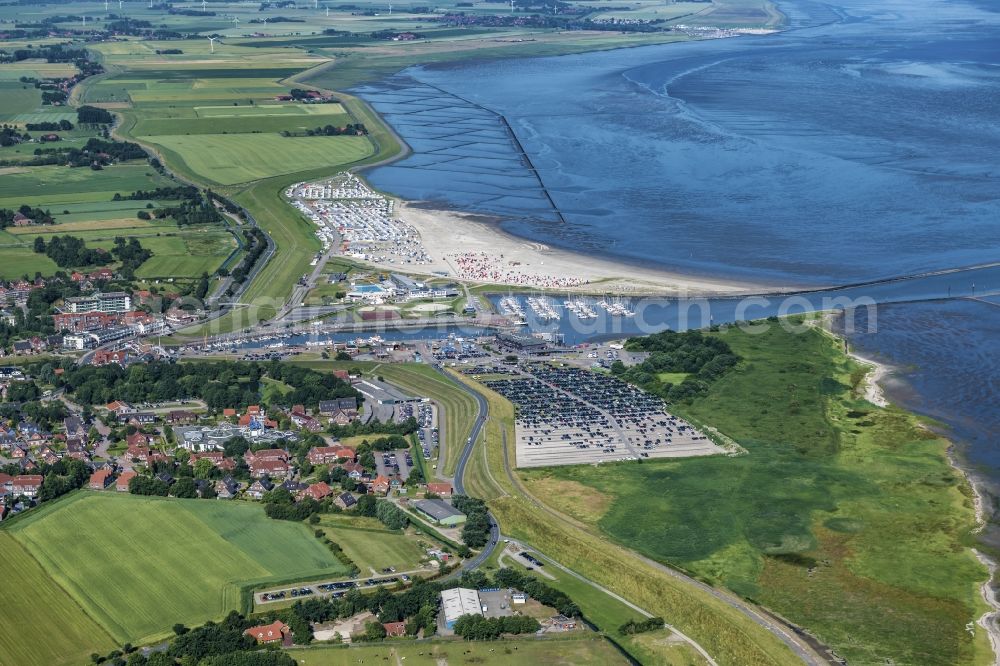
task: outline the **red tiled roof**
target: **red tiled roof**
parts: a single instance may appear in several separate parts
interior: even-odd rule
[[[244,634],[252,637],[259,643],[265,643],[283,640],[284,636],[290,631],[290,628],[280,620],[276,620],[275,622],[269,625],[256,626],[245,630]]]

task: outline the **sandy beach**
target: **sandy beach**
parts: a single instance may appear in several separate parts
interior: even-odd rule
[[[686,276],[553,248],[543,244],[518,238],[504,232],[494,223],[483,217],[454,211],[433,209],[419,203],[398,201],[397,216],[416,229],[432,262],[418,266],[386,265],[386,268],[429,274],[444,273],[467,281],[539,288],[555,288],[566,291],[602,293],[679,295],[725,295],[759,293],[774,290],[764,285]]]

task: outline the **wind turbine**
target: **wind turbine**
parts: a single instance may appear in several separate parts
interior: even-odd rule
[[[215,42],[217,38],[213,37],[208,37],[207,39],[209,40],[210,44],[210,53],[214,53],[214,42]]]
[[[123,8],[123,0],[119,0],[119,6],[120,12]]]
[[[206,11],[206,0],[202,0],[202,10],[203,12]]]
[[[318,0],[314,0],[314,9],[318,9]]]
[[[325,8],[326,17],[328,18],[329,16],[329,8],[327,5]]]
[[[239,21],[239,18],[235,16],[234,16],[232,20],[232,23],[236,24],[238,28]]]
[[[511,13],[514,13],[515,11],[515,4],[514,0],[510,0]]]
[[[388,5],[388,13],[391,17],[392,13],[392,5],[391,0]]]
[[[83,15],[82,18],[82,23],[85,28],[86,25],[86,15]]]
[[[109,8],[109,4],[108,0],[104,0],[104,8],[106,13],[107,13]]]

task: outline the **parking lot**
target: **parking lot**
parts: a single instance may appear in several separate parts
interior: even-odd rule
[[[264,604],[287,600],[306,598],[314,596],[340,598],[348,591],[355,588],[363,590],[374,588],[381,585],[391,585],[399,582],[409,583],[411,579],[410,574],[399,574],[381,577],[374,577],[358,580],[336,581],[292,587],[264,592],[259,592],[254,595],[256,604]]]
[[[662,400],[612,376],[579,369],[540,364],[521,367],[521,375],[507,379],[486,380],[486,385],[511,400],[517,408],[516,431],[516,467],[536,467],[558,465],[587,464],[648,458],[682,457],[725,453],[706,436],[684,420],[668,413]]]

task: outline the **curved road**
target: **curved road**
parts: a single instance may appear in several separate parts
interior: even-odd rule
[[[465,494],[464,481],[465,470],[473,452],[477,441],[488,416],[488,404],[483,396],[460,382],[454,382],[476,399],[478,407],[477,417],[471,429],[467,442],[462,451],[454,475],[453,486],[457,494]],[[467,560],[450,577],[459,575],[463,571],[476,569],[491,557],[501,538],[499,527],[492,515],[488,514],[490,525],[490,536],[489,541],[482,551],[474,557]],[[442,370],[435,365],[435,369],[450,381],[454,381]]]

